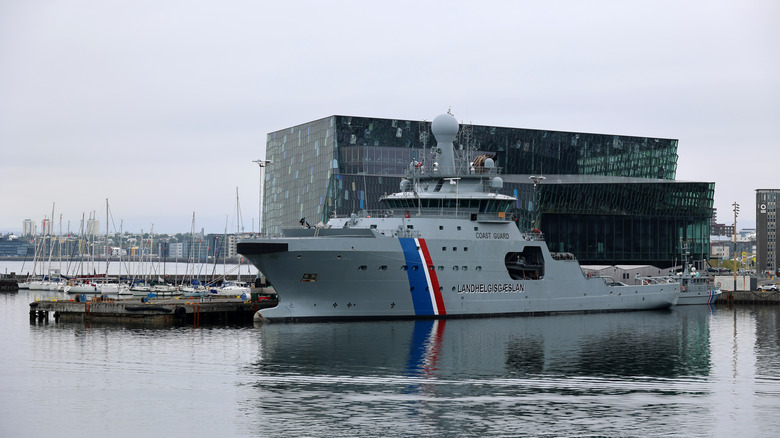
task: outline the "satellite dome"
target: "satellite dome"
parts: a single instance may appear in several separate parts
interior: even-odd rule
[[[503,187],[503,182],[502,178],[498,177],[494,177],[491,181],[490,183],[490,187],[496,189],[502,189]]]
[[[459,125],[453,114],[446,113],[435,117],[432,123],[431,130],[433,134],[439,143],[451,143],[457,135],[459,129]]]

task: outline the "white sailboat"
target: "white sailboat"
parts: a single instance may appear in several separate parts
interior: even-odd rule
[[[129,285],[120,281],[121,277],[121,247],[120,250],[120,273],[116,281],[109,281],[108,273],[110,262],[111,251],[109,237],[109,214],[110,210],[108,200],[106,198],[106,232],[105,236],[106,242],[106,268],[104,281],[98,283],[98,289],[100,294],[127,294],[129,290]]]
[[[217,295],[234,296],[247,295],[251,294],[251,288],[245,283],[241,281],[241,262],[243,257],[239,256],[239,261],[236,281],[226,281],[224,280],[227,276],[227,272],[223,273],[223,284],[218,288],[212,289],[212,293]],[[241,214],[238,187],[236,189],[236,237],[237,239],[241,232]],[[225,242],[226,249],[225,253],[227,254],[227,247],[228,243],[227,234],[227,227],[226,225],[225,237],[226,235]]]

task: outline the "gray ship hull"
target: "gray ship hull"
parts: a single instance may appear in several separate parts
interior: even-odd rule
[[[680,290],[677,284],[645,285],[626,285],[607,278],[586,278],[576,260],[555,259],[543,242],[511,240],[507,238],[465,239],[388,237],[367,233],[362,237],[328,236],[325,229],[317,236],[240,241],[239,250],[271,281],[281,300],[277,307],[260,311],[259,316],[267,320],[304,320],[388,318],[427,318],[621,311],[667,308],[676,303]],[[539,258],[537,265],[543,266],[543,271],[526,270],[527,278],[514,279],[505,254],[521,253],[530,247]]]

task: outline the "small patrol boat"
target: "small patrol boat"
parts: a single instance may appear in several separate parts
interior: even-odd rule
[[[683,264],[682,271],[674,275],[654,277],[646,277],[641,280],[645,284],[658,284],[679,283],[681,288],[680,295],[676,304],[679,306],[686,305],[709,305],[714,304],[722,294],[719,283],[715,284],[713,278],[706,273],[700,274],[688,261],[689,253],[686,246],[683,246]]]
[[[572,253],[550,253],[540,230],[520,231],[513,214],[518,198],[500,193],[503,183],[493,156],[463,157],[457,161],[453,143],[460,126],[451,113],[438,115],[432,122],[432,131],[437,141],[433,166],[412,162],[398,192],[380,197],[381,211],[353,213],[348,217],[333,217],[324,225],[298,228],[285,229],[279,237],[247,239],[238,243],[238,252],[250,260],[275,288],[279,299],[278,306],[257,311],[257,319],[269,321],[467,317],[646,310],[673,307],[680,294],[680,283],[629,285],[609,277],[586,277]]]

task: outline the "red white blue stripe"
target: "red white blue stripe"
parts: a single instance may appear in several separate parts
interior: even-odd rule
[[[446,311],[436,272],[425,240],[418,238],[400,238],[399,240],[404,254],[409,282],[410,291],[416,315],[423,316],[428,315],[433,316],[446,315]]]

